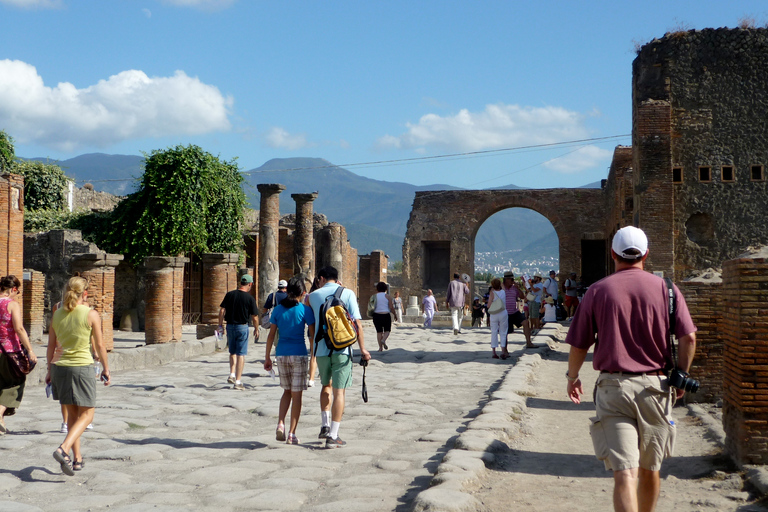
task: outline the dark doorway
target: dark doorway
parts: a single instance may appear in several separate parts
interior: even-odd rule
[[[191,252],[184,255],[190,260],[185,264],[184,271],[184,278],[183,301],[182,324],[197,324],[201,322],[202,300],[202,262],[200,257]]]
[[[450,242],[423,242],[424,252],[424,282],[423,287],[426,289],[432,289],[434,293],[447,290],[447,285],[451,279],[450,266]]]
[[[601,279],[606,276],[606,244],[605,240],[581,240],[582,258],[582,282],[584,286],[588,286]]]

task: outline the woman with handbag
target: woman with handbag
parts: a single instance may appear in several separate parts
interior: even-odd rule
[[[0,279],[0,429],[0,435],[6,434],[7,430],[3,417],[14,415],[21,402],[25,386],[26,374],[33,368],[37,361],[24,328],[20,306],[14,299],[20,295],[21,283],[15,275],[9,275]]]
[[[80,437],[93,420],[96,398],[96,381],[94,377],[92,366],[94,362],[91,352],[91,337],[93,337],[93,345],[102,364],[103,369],[99,377],[105,386],[110,384],[110,374],[107,353],[102,341],[102,328],[100,315],[87,305],[88,289],[88,282],[83,277],[71,277],[67,283],[61,307],[54,313],[49,331],[48,360],[52,362],[56,348],[57,340],[62,346],[62,357],[54,364],[49,363],[46,383],[52,383],[53,398],[66,407],[67,411],[68,431],[65,439],[53,454],[54,459],[60,463],[62,471],[69,476],[82,469],[84,465],[80,445]],[[71,450],[75,460],[68,455]]]
[[[491,338],[492,358],[499,358],[496,352],[496,347],[501,345],[502,350],[501,359],[506,359],[509,357],[506,339],[508,324],[508,319],[505,302],[505,292],[501,285],[501,280],[498,278],[494,278],[491,283],[491,288],[489,296],[488,311],[490,315]]]

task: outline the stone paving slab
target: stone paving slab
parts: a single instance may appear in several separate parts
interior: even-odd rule
[[[298,447],[275,441],[274,434],[281,388],[262,369],[264,343],[250,346],[245,369],[246,391],[235,391],[224,382],[228,374],[227,353],[219,351],[144,369],[113,370],[113,386],[99,388],[94,430],[82,435],[86,468],[72,477],[64,476],[51,455],[64,436],[59,433],[59,405],[46,398],[41,386],[30,386],[17,415],[6,420],[11,433],[0,438],[0,510],[204,510],[245,510],[374,511],[411,510],[417,493],[426,490],[441,462],[459,437],[467,448],[493,444],[487,432],[503,431],[508,409],[483,414],[485,405],[524,352],[522,334],[511,337],[514,357],[506,361],[490,359],[489,329],[466,329],[456,337],[447,329],[425,330],[415,326],[397,326],[388,341],[391,350],[374,353],[366,377],[370,401],[363,404],[360,394],[362,368],[356,365],[340,435],[349,445],[328,451],[317,437],[319,429],[319,387],[306,391],[298,433],[301,443]],[[444,464],[465,472],[479,470],[485,459],[457,454]],[[479,437],[466,434],[469,426],[478,421],[489,424]],[[376,346],[374,330],[366,325],[367,347]]]

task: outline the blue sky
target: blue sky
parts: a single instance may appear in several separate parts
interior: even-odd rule
[[[679,28],[734,27],[747,16],[763,27],[768,19],[768,5],[763,1],[589,1],[400,1],[122,0],[0,0],[0,127],[15,138],[17,156],[65,159],[84,153],[138,154],[179,144],[196,144],[227,160],[237,157],[242,170],[252,169],[273,158],[319,157],[368,177],[417,184],[443,183],[464,188],[484,188],[511,184],[535,188],[578,186],[605,178],[614,146],[630,143],[631,126],[631,68],[636,46]],[[607,139],[521,150],[517,148],[600,138]]]

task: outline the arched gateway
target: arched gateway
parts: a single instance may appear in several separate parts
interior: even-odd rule
[[[599,189],[541,189],[527,190],[430,191],[416,193],[403,247],[403,276],[406,293],[421,296],[424,290],[431,288],[437,294],[444,293],[454,271],[474,276],[475,237],[480,226],[493,214],[504,209],[516,207],[529,208],[545,216],[552,224],[558,236],[561,279],[570,270],[583,275],[585,282],[592,282],[606,275],[607,259],[604,230],[606,213],[603,191]]]

